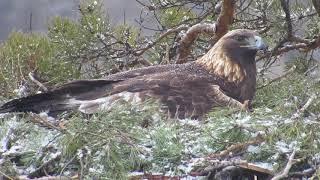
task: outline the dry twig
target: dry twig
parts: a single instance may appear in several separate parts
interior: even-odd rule
[[[317,97],[316,94],[312,94],[311,96],[307,101],[301,108],[297,110],[297,112],[292,115],[291,118],[292,120],[293,118],[293,120],[298,118],[302,116],[302,115],[306,110],[312,103]]]
[[[281,46],[272,50],[267,52],[260,55],[258,54],[259,57],[258,57],[257,61],[259,61],[265,58],[267,58],[280,55],[286,52],[288,52],[292,50],[299,50],[304,52],[308,52],[309,51],[320,47],[320,35],[318,35],[318,37],[312,40],[307,40],[305,39],[303,43],[298,43],[291,45],[289,45]],[[301,39],[300,41],[302,41]]]
[[[37,85],[45,92],[49,91],[48,90],[48,88],[47,88],[39,81],[35,78],[34,73],[35,72],[30,72],[28,75],[29,79]]]
[[[31,112],[31,117],[34,117],[31,120],[31,122],[42,125],[43,126],[48,128],[49,129],[54,129],[60,131],[61,133],[65,133],[67,132],[63,129],[57,126],[56,126],[44,118],[39,115],[35,114],[32,114]]]
[[[45,162],[40,166],[33,171],[27,176],[31,178],[32,178],[36,177],[39,173],[51,164],[59,161],[61,158],[62,157],[61,154],[56,155],[54,158],[53,158]]]
[[[264,137],[263,137],[260,135],[259,135],[253,140],[242,143],[240,143],[232,145],[225,150],[224,150],[219,153],[210,154],[207,158],[210,159],[222,158],[229,155],[231,153],[235,152],[240,151],[246,148],[250,145],[256,145],[262,143],[264,141]]]
[[[159,38],[154,41],[149,43],[144,47],[137,50],[136,49],[134,53],[132,53],[136,56],[139,56],[143,54],[146,51],[151,48],[160,41],[164,38],[173,33],[177,33],[183,30],[187,30],[189,28],[185,25],[182,25],[176,28],[167,30],[166,32],[161,35],[160,36]]]
[[[294,66],[293,66],[287,71],[282,75],[278,77],[273,79],[266,83],[256,88],[259,89],[263,88],[273,83],[274,82],[278,81],[286,77],[290,74],[293,73],[296,68],[295,64]]]
[[[287,164],[282,173],[279,174],[274,176],[271,180],[278,180],[288,177],[289,172],[293,164],[295,163],[294,158],[296,151],[295,149],[290,156]]]
[[[318,68],[318,64],[316,64],[316,65],[310,68],[305,72],[304,71],[304,75],[307,75],[311,72],[317,68]]]
[[[6,178],[10,180],[14,180],[15,179],[7,175],[1,171],[0,170],[0,174]],[[1,179],[2,179],[1,175],[0,178]]]

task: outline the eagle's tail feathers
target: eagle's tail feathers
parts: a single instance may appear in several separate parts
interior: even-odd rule
[[[4,104],[0,108],[0,113],[21,112],[32,112],[37,113],[46,112],[56,114],[60,112],[71,110],[78,108],[81,104],[76,102],[79,102],[91,99],[97,99],[107,95],[109,91],[111,91],[114,83],[118,82],[120,81],[100,80],[83,80],[79,81],[75,81],[68,83],[50,91],[45,93],[37,94],[12,100]]]

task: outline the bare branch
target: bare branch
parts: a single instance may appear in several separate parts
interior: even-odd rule
[[[56,126],[52,123],[47,120],[45,116],[44,118],[43,116],[31,113],[30,112],[31,117],[32,117],[30,121],[36,124],[38,124],[45,127],[49,129],[54,129],[62,133],[68,133],[65,130],[58,126]]]
[[[304,52],[308,52],[309,51],[317,48],[320,47],[320,35],[317,36],[313,39],[308,39],[300,37],[294,34],[293,23],[292,24],[293,19],[291,17],[291,12],[289,4],[289,0],[281,0],[281,6],[285,14],[285,21],[287,25],[287,32],[285,36],[283,38],[272,50],[260,55],[258,54],[259,59],[258,57],[257,61],[267,58],[265,65],[269,65],[273,63],[273,62],[270,63],[272,57],[274,57],[282,54],[292,50],[299,50]]]
[[[311,72],[317,68],[318,68],[318,64],[316,64],[316,65],[310,68],[305,72],[304,71],[304,75],[307,75]]]
[[[246,148],[250,145],[256,145],[261,143],[265,140],[264,139],[261,135],[259,135],[253,140],[242,143],[240,143],[232,145],[225,150],[221,151],[220,153],[210,154],[208,157],[208,159],[212,159],[225,157],[226,156],[233,152],[234,152],[245,149]]]
[[[308,40],[302,38],[295,35],[293,31],[293,27],[292,22],[290,9],[289,0],[281,0],[281,6],[282,8],[285,13],[285,18],[287,26],[287,40],[295,42],[304,43],[308,43]]]
[[[32,82],[33,82],[37,85],[45,92],[49,91],[47,90],[49,89],[45,87],[40,81],[35,78],[34,73],[35,72],[30,72],[28,75],[28,76]]]
[[[295,149],[290,156],[287,164],[285,168],[282,173],[279,174],[273,177],[271,180],[278,180],[288,177],[288,174],[293,164],[295,163],[294,158],[296,151]]]
[[[298,43],[291,45],[286,45],[282,47],[276,48],[275,48],[271,51],[269,51],[261,55],[259,55],[259,59],[258,57],[257,61],[263,60],[262,59],[274,56],[277,56],[286,52],[288,52],[292,50],[299,50],[304,52],[308,52],[309,51],[320,47],[320,36],[319,34],[317,38],[310,41],[304,39],[305,43]]]
[[[52,164],[57,162],[61,159],[62,155],[60,153],[58,154],[54,157],[53,158],[46,161],[41,165],[30,173],[29,173],[28,177],[33,178],[37,176],[37,174],[38,174],[44,169],[45,169]]]
[[[160,41],[164,38],[173,33],[177,33],[183,30],[187,30],[187,26],[183,25],[180,26],[176,28],[167,30],[166,32],[161,35],[160,36],[159,38],[154,41],[147,44],[148,45],[144,47],[135,51],[134,54],[135,56],[139,56],[143,54],[146,51],[151,48]]]
[[[220,14],[217,20],[217,22],[214,22],[210,24],[206,23],[202,24],[197,24],[191,27],[184,36],[184,37],[181,38],[180,45],[178,49],[178,55],[176,61],[177,64],[181,64],[186,62],[188,60],[186,59],[190,52],[191,48],[191,46],[193,43],[197,38],[200,33],[203,33],[212,34],[213,36],[211,43],[212,44],[213,44],[219,40],[222,36],[228,32],[228,28],[229,26],[233,21],[234,12],[235,8],[235,0],[223,0]]]
[[[5,179],[8,178],[6,179],[13,180],[15,179],[13,178],[1,171],[0,170],[0,174],[5,177],[4,179]],[[1,177],[1,179],[2,179],[2,178]]]
[[[197,24],[191,27],[186,33],[181,40],[180,43],[178,50],[178,54],[176,62],[177,64],[181,64],[187,61],[186,60],[186,59],[189,54],[191,50],[191,46],[193,43],[197,38],[200,33],[214,34],[216,31],[216,25],[214,24],[203,23],[201,24]]]
[[[303,106],[299,109],[298,110],[296,113],[291,116],[291,119],[296,119],[302,116],[302,115],[311,104],[317,97],[316,94],[312,94],[311,96]]]
[[[274,82],[275,82],[282,79],[286,77],[290,74],[293,73],[296,68],[295,64],[294,66],[293,66],[281,76],[278,77],[273,79],[266,83],[256,88],[259,89],[263,88],[273,83]]]
[[[223,0],[221,13],[220,14],[217,20],[216,25],[216,30],[215,35],[213,38],[213,44],[219,40],[222,36],[228,32],[228,28],[230,24],[232,24],[234,16],[235,6],[235,4],[236,0]]]

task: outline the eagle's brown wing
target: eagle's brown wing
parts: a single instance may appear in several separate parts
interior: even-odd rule
[[[207,76],[200,76],[195,73],[187,73],[171,71],[163,73],[134,78],[116,83],[113,88],[110,94],[115,94],[123,92],[138,93],[138,95],[141,99],[152,98],[158,100],[167,107],[168,115],[172,118],[176,117],[183,118],[188,117],[197,118],[208,112],[213,106],[231,106],[241,108],[246,108],[243,104],[234,99],[227,96],[214,81],[214,79]]]
[[[77,109],[85,113],[93,113],[110,107],[115,100],[121,99],[131,100],[135,97],[141,100],[152,98],[160,101],[166,108],[170,117],[177,117],[181,118],[188,117],[198,118],[215,106],[228,106],[242,107],[241,103],[225,95],[215,83],[213,79],[190,72],[188,73],[172,70],[172,71],[157,73],[134,77],[123,80],[85,80],[75,81],[63,85],[49,92],[35,95],[13,100],[3,105],[0,109],[0,113],[9,112],[26,112],[30,111],[38,113],[42,111],[47,111],[52,114],[67,110],[73,110]]]

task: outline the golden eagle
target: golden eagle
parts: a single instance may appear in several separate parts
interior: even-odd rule
[[[263,42],[261,37],[252,30],[238,29],[229,32],[222,37],[205,55],[193,62],[182,64],[159,65],[132,70],[111,75],[103,79],[79,80],[64,84],[48,92],[43,93],[12,100],[4,104],[0,109],[0,113],[17,112],[35,112],[33,113],[47,112],[50,114],[55,114],[63,111],[76,110],[89,114],[109,108],[112,103],[119,99],[124,99],[128,101],[141,101],[151,98],[158,100],[165,106],[170,118],[184,118],[189,117],[194,118],[198,118],[202,116],[215,106],[233,106],[237,107],[250,108],[250,102],[254,97],[256,89],[256,70],[255,57],[258,50],[266,49],[267,47]]]

